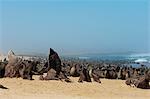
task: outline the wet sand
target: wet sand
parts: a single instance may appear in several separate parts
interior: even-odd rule
[[[73,81],[72,83],[68,83],[60,81],[41,81],[39,80],[39,76],[35,76],[32,78],[36,79],[32,81],[26,80],[21,79],[23,78],[4,78],[0,79],[0,84],[4,85],[4,86],[9,88],[8,90],[0,89],[0,99],[148,99],[149,96],[150,98],[150,89],[147,90],[143,89],[139,89],[130,87],[126,85],[125,86],[125,81],[121,80],[115,80],[101,79],[101,84],[95,82],[89,83],[86,82],[82,83],[78,83],[78,77],[74,78],[69,78]]]

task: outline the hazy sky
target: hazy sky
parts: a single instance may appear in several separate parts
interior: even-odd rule
[[[0,0],[1,11],[0,16],[0,49],[6,52],[10,49],[12,49],[16,52],[38,52],[43,53],[47,52],[50,47],[54,48],[59,52],[65,54],[88,53],[86,52],[93,53],[119,52],[126,52],[130,51],[141,52],[146,52],[150,51],[150,45],[149,16],[149,8],[148,0],[95,0],[79,0],[75,1],[71,0],[25,0]]]

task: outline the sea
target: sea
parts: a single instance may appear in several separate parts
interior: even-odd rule
[[[149,67],[150,67],[150,53],[144,53],[140,54],[96,54],[86,55],[82,55],[78,56],[79,59],[83,60],[87,60],[102,61],[126,61],[128,62],[130,66],[134,67],[138,67],[142,65]]]

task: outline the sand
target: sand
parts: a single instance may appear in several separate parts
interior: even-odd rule
[[[24,80],[20,78],[4,78],[0,79],[0,84],[4,85],[4,86],[10,88],[6,90],[2,89],[0,89],[0,99],[146,99],[150,98],[150,90],[140,89],[130,87],[126,85],[125,86],[125,81],[121,80],[115,80],[101,79],[101,84],[95,82],[89,83],[86,82],[82,83],[78,83],[78,77],[76,78],[69,78],[73,81],[72,83],[68,83],[60,81],[41,81],[37,78],[39,78],[39,76],[34,76],[34,79],[36,79],[32,81],[26,80]]]

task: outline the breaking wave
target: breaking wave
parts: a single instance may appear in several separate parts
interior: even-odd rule
[[[146,60],[148,59],[141,58],[134,61],[137,62],[142,63],[145,62],[150,62],[150,61]]]

